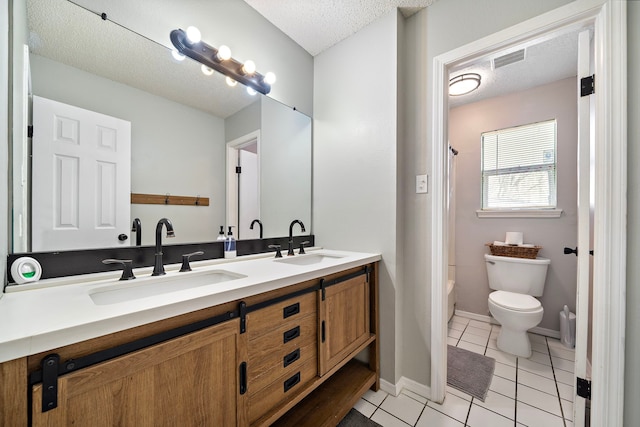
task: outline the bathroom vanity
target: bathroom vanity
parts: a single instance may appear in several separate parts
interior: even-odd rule
[[[335,426],[368,389],[377,390],[379,382],[378,335],[378,255],[322,250],[280,259],[255,256],[247,260],[194,263],[194,271],[185,275],[168,267],[166,277],[149,279],[142,270],[136,280],[118,283],[117,276],[102,273],[84,281],[76,279],[42,288],[8,293],[0,302],[0,320],[11,318],[12,331],[0,334],[0,425],[98,425],[325,426]],[[227,275],[217,283],[206,284],[207,278],[217,277]],[[171,288],[171,284],[182,281],[186,289]],[[15,317],[20,309],[26,310],[20,319]]]

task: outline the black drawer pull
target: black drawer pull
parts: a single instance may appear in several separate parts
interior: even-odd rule
[[[285,393],[293,387],[300,382],[300,372],[297,372],[297,373],[288,379],[284,381],[284,391]]]
[[[283,367],[286,367],[296,361],[300,359],[300,349],[297,349],[292,352],[288,354],[283,357]]]
[[[285,319],[296,314],[300,313],[300,303],[296,303],[289,306],[283,308],[283,319]]]
[[[283,343],[286,343],[300,336],[300,326],[297,326],[283,333]]]

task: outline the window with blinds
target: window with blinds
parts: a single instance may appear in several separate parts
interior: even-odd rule
[[[557,199],[556,180],[556,120],[547,121],[489,132],[482,133],[482,210],[537,209],[555,208]]]

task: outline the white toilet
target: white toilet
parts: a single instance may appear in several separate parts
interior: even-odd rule
[[[485,254],[485,259],[490,289],[495,290],[489,296],[488,303],[489,309],[494,318],[501,324],[501,331],[498,337],[497,345],[500,350],[519,356],[531,357],[531,346],[527,331],[541,323],[544,311],[540,301],[534,297],[542,296],[546,279],[546,275],[550,260],[542,258],[531,259],[497,256]]]

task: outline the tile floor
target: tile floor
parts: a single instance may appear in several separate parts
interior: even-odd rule
[[[354,408],[384,427],[460,427],[464,426],[483,427],[519,426],[539,427],[573,427],[573,379],[574,351],[566,348],[558,340],[530,333],[533,353],[529,359],[520,358],[497,350],[497,337],[501,327],[454,315],[449,323],[447,343],[492,357],[496,360],[495,372],[487,397],[483,402],[453,388],[447,386],[447,395],[443,404],[438,404],[404,389],[397,398],[381,390],[377,392],[368,391]]]

